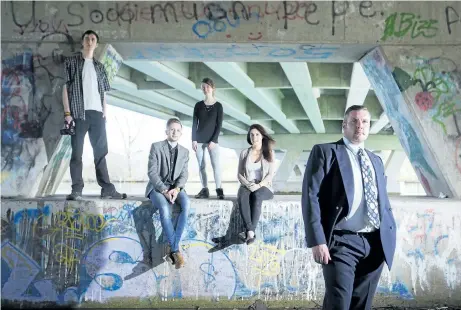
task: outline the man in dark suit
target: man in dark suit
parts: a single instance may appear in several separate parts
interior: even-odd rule
[[[376,155],[364,148],[364,142],[368,137],[370,126],[370,114],[364,106],[355,105],[347,109],[343,122],[344,137],[338,142],[315,145],[311,151],[304,176],[302,191],[302,209],[307,245],[312,251],[314,260],[322,265],[326,289],[322,309],[371,309],[374,294],[385,262],[391,269],[396,243],[396,226],[387,193],[385,171],[382,160]]]
[[[159,209],[161,224],[164,232],[168,240],[169,250],[168,256],[175,265],[176,269],[183,267],[185,262],[182,254],[179,250],[179,243],[186,224],[190,202],[184,188],[188,178],[188,171],[189,151],[177,143],[182,134],[182,124],[178,119],[172,118],[167,121],[167,126],[166,131],[167,139],[163,141],[157,142],[152,144],[149,156],[148,167],[148,173],[149,181],[147,186],[145,195],[151,200],[153,205]],[[176,225],[173,225],[172,218],[172,209],[175,202],[179,204],[181,210],[178,216]]]

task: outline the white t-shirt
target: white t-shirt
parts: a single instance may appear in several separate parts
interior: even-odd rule
[[[82,75],[83,92],[84,104],[85,110],[94,110],[102,112],[102,107],[100,95],[98,89],[98,83],[97,76],[94,65],[93,59],[85,59]]]
[[[248,168],[247,166],[248,172],[248,180],[252,182],[256,181],[259,182],[261,181],[262,177],[262,165],[261,161],[259,161],[255,163],[250,159],[248,159]]]

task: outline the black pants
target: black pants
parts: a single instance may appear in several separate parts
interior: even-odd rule
[[[336,309],[341,310],[352,309],[359,310],[371,309],[374,295],[377,287],[384,264],[384,254],[382,248],[379,231],[374,232],[361,235],[353,234],[343,234],[339,231],[333,235],[332,245],[330,251],[331,260],[327,265],[323,265],[323,273],[325,281],[325,295],[323,305],[323,309]]]
[[[94,160],[97,181],[104,191],[109,193],[116,189],[110,181],[105,157],[108,152],[108,147],[106,133],[105,120],[102,113],[94,110],[85,110],[85,120],[78,119],[74,120],[76,132],[71,138],[72,154],[70,164],[70,171],[72,182],[72,191],[81,192],[84,186],[82,175],[82,157],[84,145],[84,140],[87,132],[88,132],[92,148],[93,148]]]
[[[256,191],[252,192],[245,187],[241,186],[238,192],[238,198],[237,198],[242,218],[247,231],[255,231],[258,223],[261,212],[261,208],[263,200],[268,200],[273,198],[273,193],[266,187],[262,187]]]

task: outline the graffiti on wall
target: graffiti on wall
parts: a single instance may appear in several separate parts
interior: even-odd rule
[[[427,179],[429,175],[432,182],[421,182],[424,188],[429,195],[439,193],[433,188],[438,179],[437,173],[433,169],[433,162],[421,141],[420,135],[418,135],[412,124],[408,121],[409,117],[406,116],[405,103],[402,93],[402,83],[396,82],[396,80],[402,80],[408,84],[408,79],[398,78],[402,75],[400,70],[393,72],[391,68],[387,63],[382,53],[379,49],[375,49],[362,59],[361,63],[366,74],[370,82],[375,89],[376,94],[390,120],[395,131],[399,133],[399,139],[408,157],[420,179]]]
[[[102,52],[101,62],[104,66],[105,67],[109,83],[111,83],[115,77],[123,61],[122,57],[118,54],[116,50],[109,44],[107,44]]]
[[[25,4],[18,4],[11,1],[5,8],[11,18],[16,36],[42,39],[50,33],[59,34],[65,40],[70,40],[75,33],[84,31],[84,28],[94,28],[102,38],[122,39],[131,37],[130,26],[140,24],[152,27],[159,24],[186,25],[192,37],[199,39],[205,39],[221,36],[225,39],[233,39],[236,30],[248,25],[249,31],[243,34],[249,42],[264,40],[268,29],[260,28],[259,24],[268,23],[284,30],[288,30],[295,26],[302,26],[308,31],[316,32],[320,29],[326,29],[331,38],[342,35],[346,19],[356,19],[383,25],[382,41],[398,38],[431,38],[439,34],[442,29],[450,35],[456,33],[461,22],[457,7],[445,6],[437,18],[421,16],[413,12],[396,12],[387,6],[371,1],[350,2],[346,1],[266,1],[246,3],[245,1],[219,2],[195,2],[191,1],[177,2],[157,2],[148,4],[144,2],[123,2],[109,3],[98,6],[89,6],[86,2],[74,1],[68,4],[58,5],[45,16],[38,15],[35,1],[29,2],[28,9],[24,10]]]
[[[224,46],[220,46],[203,44],[160,44],[136,45],[130,49],[126,46],[117,46],[123,52],[127,59],[144,60],[142,59],[159,60],[166,60],[187,61],[191,59],[195,61],[199,59],[204,61],[229,59],[247,61],[259,61],[263,60],[272,61],[296,61],[325,60],[337,54],[340,46],[317,44],[287,44],[282,46],[273,44],[232,44]]]
[[[27,195],[32,188],[41,170],[51,156],[59,137],[59,128],[55,128],[53,117],[57,115],[62,115],[61,88],[63,83],[62,72],[62,51],[55,45],[51,45],[46,48],[40,45],[22,46],[9,45],[9,48],[2,53],[2,105],[1,110],[2,120],[2,168],[2,196]]]
[[[210,239],[243,229],[238,209],[230,202],[224,202],[217,206],[198,205],[191,209],[181,245],[187,264],[183,269],[177,270],[164,261],[164,241],[158,213],[151,205],[138,202],[115,203],[98,205],[90,202],[73,203],[51,202],[22,209],[18,203],[9,202],[3,204],[2,225],[2,298],[32,301],[48,301],[60,303],[91,301],[105,301],[112,297],[156,297],[162,300],[199,297],[213,300],[257,297],[266,299],[293,298],[316,300],[323,296],[320,288],[322,284],[321,267],[313,261],[311,253],[304,245],[304,230],[297,203],[267,203],[257,232],[258,240],[250,246],[232,243],[217,249]],[[411,280],[402,276],[385,273],[379,285],[379,293],[409,299],[429,288],[431,282],[428,274],[433,268],[450,271],[445,276],[447,290],[455,292],[461,284],[457,274],[460,263],[455,254],[460,245],[453,236],[461,226],[460,217],[453,216],[453,225],[447,225],[442,215],[432,209],[416,214],[412,212],[397,214],[400,219],[398,234],[402,236],[396,255],[397,269],[411,270]]]

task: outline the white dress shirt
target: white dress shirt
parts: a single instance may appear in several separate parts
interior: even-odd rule
[[[336,225],[335,229],[340,229],[361,232],[368,232],[376,230],[369,222],[368,219],[366,205],[364,200],[363,183],[361,172],[360,160],[358,154],[359,149],[362,148],[370,164],[372,170],[373,182],[375,183],[375,187],[377,188],[375,171],[371,161],[364,147],[364,143],[356,145],[351,143],[347,138],[343,137],[343,140],[345,144],[352,168],[354,185],[354,194],[352,204],[349,209],[348,215]]]

